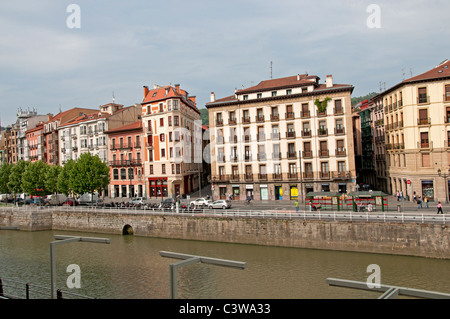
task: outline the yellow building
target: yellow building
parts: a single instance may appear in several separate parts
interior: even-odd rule
[[[384,107],[385,140],[386,154],[386,172],[389,180],[388,189],[391,193],[402,192],[412,200],[414,195],[434,200],[445,201],[448,197],[448,193],[450,154],[449,150],[450,144],[450,61],[446,60],[434,68],[420,75],[410,78],[379,94],[375,99],[381,99]]]

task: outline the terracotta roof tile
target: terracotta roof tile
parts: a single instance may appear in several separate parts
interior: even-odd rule
[[[450,60],[446,60],[434,68],[426,72],[411,78],[405,80],[401,83],[417,82],[418,81],[430,80],[443,78],[450,77]]]

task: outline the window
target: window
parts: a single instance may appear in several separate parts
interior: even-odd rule
[[[287,89],[286,91],[286,95],[291,95],[292,93],[292,89]]]
[[[159,112],[164,112],[164,110],[163,103],[160,103],[159,106]]]
[[[163,133],[161,134],[160,135],[160,141],[163,142],[165,141],[165,134]]]
[[[126,178],[126,170],[127,169],[123,168],[120,170],[121,180],[125,180]]]
[[[114,169],[113,172],[113,178],[114,180],[118,180],[119,178],[119,171],[118,169]]]
[[[421,132],[420,134],[421,144],[421,148],[428,148],[429,146],[428,132]]]
[[[238,167],[239,166],[232,166],[232,174],[233,178],[237,178],[239,174]]]
[[[134,178],[134,172],[133,168],[129,168],[128,171],[128,179],[130,179],[130,180]]]
[[[164,125],[164,118],[160,118],[160,126],[163,127]]]
[[[169,100],[167,102],[167,107],[168,111],[171,111],[172,105],[171,101],[172,102],[173,101]]]
[[[418,125],[424,125],[429,124],[428,117],[428,110],[426,109],[419,109],[419,116]]]
[[[339,98],[338,100],[335,100],[335,108],[334,110],[335,114],[342,114],[343,112],[342,106],[342,102]]]
[[[166,165],[164,164],[163,163],[161,167],[162,169],[162,174],[166,174]]]
[[[346,166],[345,161],[339,161],[338,164],[338,171],[339,173],[343,173],[346,172]]]
[[[169,116],[168,119],[168,126],[172,126],[172,116]]]
[[[271,94],[272,97],[276,97],[277,95],[277,91],[272,91]]]
[[[422,166],[425,167],[430,167],[430,154],[428,153],[422,153]]]
[[[295,174],[296,172],[296,164],[294,163],[289,163],[289,174]]]
[[[177,100],[173,100],[173,110],[175,110],[173,111],[178,110],[178,105],[179,101]]]
[[[445,91],[444,100],[446,101],[450,101],[450,85],[445,85]]]
[[[261,99],[262,97],[262,93],[257,93],[257,99]]]
[[[418,88],[418,104],[425,103],[429,102],[428,101],[427,92],[427,88],[425,87],[420,87],[422,88]]]
[[[179,116],[174,116],[174,126],[179,126]]]
[[[152,175],[154,174],[153,169],[153,165],[150,165],[149,168],[151,176]]]
[[[164,147],[162,150],[161,148],[161,157],[165,157],[166,156]]]
[[[176,174],[180,174],[181,166],[180,164],[176,164]]]
[[[248,99],[248,95],[244,95],[243,98],[244,101],[247,101]]]

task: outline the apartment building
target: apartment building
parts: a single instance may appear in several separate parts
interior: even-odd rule
[[[327,75],[325,83],[320,83],[320,78],[315,75],[305,74],[263,81],[257,85],[246,89],[234,90],[236,94],[216,100],[214,92],[211,93],[211,101],[205,105],[209,111],[211,162],[211,172],[214,198],[225,198],[230,194],[242,200],[249,196],[256,200],[280,200],[303,199],[307,193],[326,191],[346,193],[353,190],[356,184],[352,121],[351,98],[353,86],[345,84],[335,84],[331,75]]]
[[[119,127],[124,125],[133,123],[137,120],[141,113],[141,107],[139,104],[123,108],[123,105],[112,103],[100,106],[100,110],[90,114],[82,114],[66,122],[58,127],[59,162],[61,166],[70,159],[77,160],[80,155],[88,152],[99,157],[103,162],[108,163],[108,141],[105,131]]]
[[[389,178],[388,189],[391,193],[402,192],[412,200],[413,194],[433,200],[448,201],[450,158],[450,61],[445,60],[431,70],[403,81],[374,97],[383,101],[386,151],[386,170]]]
[[[188,194],[199,187],[202,173],[202,130],[199,110],[197,109],[195,96],[189,96],[188,92],[180,88],[180,84],[164,86],[154,85],[153,90],[144,85],[144,97],[142,103],[142,117],[146,152],[144,158],[144,173],[146,180],[147,195],[151,198],[160,197],[173,197]]]
[[[141,197],[146,194],[143,164],[143,155],[145,151],[144,145],[142,120],[104,132],[108,135],[109,145],[109,156],[110,178],[109,193],[112,198],[137,197]]]
[[[43,135],[44,124],[41,121],[36,127],[26,131],[26,140],[28,148],[28,160],[31,162],[35,162],[41,160],[47,162],[45,150],[45,145]]]
[[[59,126],[63,125],[68,122],[68,121],[85,114],[91,114],[99,111],[94,109],[78,108],[77,107],[64,111],[60,112],[54,116],[48,121],[44,123],[43,138],[45,144],[44,151],[44,155],[48,164],[53,165],[57,165],[60,163],[59,160],[59,145],[58,130]]]

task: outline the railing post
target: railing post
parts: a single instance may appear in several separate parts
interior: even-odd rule
[[[30,299],[29,292],[29,285],[27,282],[26,287],[26,299]]]
[[[3,287],[2,280],[0,277],[0,296],[3,296]]]

